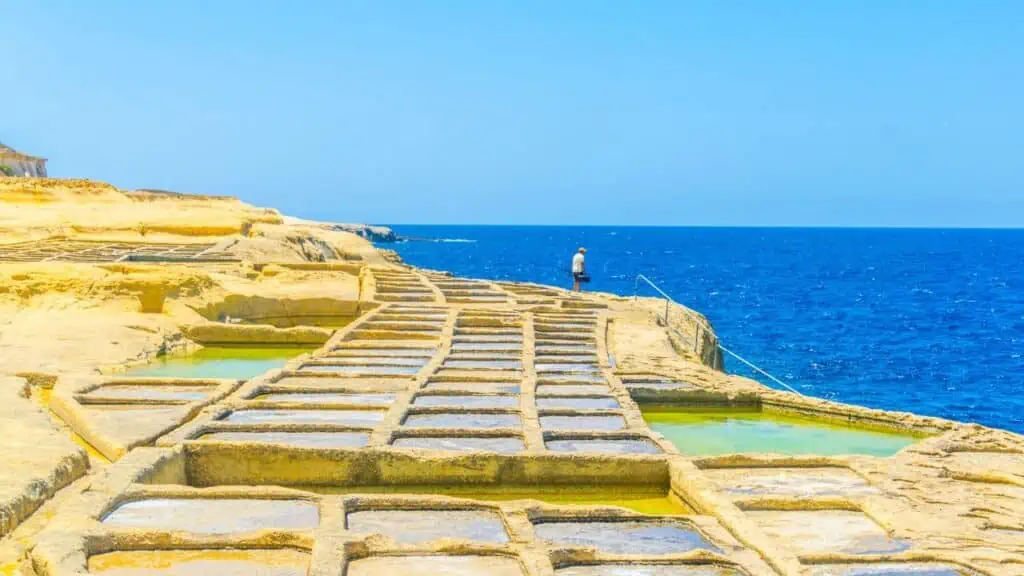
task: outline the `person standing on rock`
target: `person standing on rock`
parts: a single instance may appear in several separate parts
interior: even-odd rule
[[[580,247],[572,259],[573,291],[576,292],[581,292],[581,282],[589,282],[589,276],[586,274],[585,259],[586,248]]]

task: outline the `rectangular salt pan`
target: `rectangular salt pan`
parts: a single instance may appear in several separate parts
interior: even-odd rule
[[[523,346],[518,343],[503,343],[473,342],[455,342],[452,346],[452,351],[485,351],[492,352],[496,351],[521,352]]]
[[[535,330],[539,333],[562,336],[568,334],[592,335],[595,326],[591,325],[577,324],[535,324]]]
[[[546,430],[554,430],[558,429],[573,430],[619,430],[625,428],[626,424],[623,417],[616,415],[570,416],[553,416],[541,416],[540,421],[541,427]]]
[[[535,364],[536,371],[539,373],[551,372],[556,373],[600,373],[600,366],[590,363],[545,363],[539,362]]]
[[[697,530],[685,524],[669,522],[640,521],[555,521],[534,524],[535,535],[549,545],[573,547],[592,547],[603,553],[616,554],[658,555],[675,554],[698,549],[721,552]]]
[[[512,428],[521,427],[520,415],[516,414],[456,412],[449,413],[414,414],[407,416],[403,426],[415,428],[458,428],[481,429]]]
[[[610,454],[657,454],[662,452],[654,442],[648,439],[553,439],[545,442],[547,449],[554,452],[564,452]]]
[[[232,412],[223,420],[227,422],[245,424],[271,423],[280,424],[332,424],[356,426],[371,426],[381,422],[385,411],[377,410],[284,410],[262,409],[250,409]]]
[[[542,384],[584,384],[597,383],[604,384],[608,382],[600,372],[593,373],[578,373],[550,374],[542,375],[542,379],[537,383]]]
[[[596,354],[539,354],[534,358],[537,364],[567,363],[576,364],[588,364],[595,365],[599,362]]]
[[[494,361],[519,363],[522,356],[521,352],[482,351],[478,352],[470,351],[462,351],[460,352],[454,352],[445,359],[446,363],[450,363],[456,361],[468,361],[487,362]],[[514,368],[520,368],[517,366],[511,366]]]
[[[617,400],[612,397],[583,397],[562,396],[558,397],[540,397],[536,398],[536,404],[538,408],[591,410],[596,409],[620,409],[621,407]]]
[[[584,394],[606,394],[610,392],[610,388],[606,385],[587,385],[537,385],[536,392],[538,396],[568,396]]]
[[[85,398],[94,401],[106,400],[123,401],[176,401],[187,402],[204,400],[216,391],[216,386],[159,385],[142,385],[126,384],[124,385],[106,385],[86,393]]]
[[[866,429],[810,418],[741,410],[653,410],[643,410],[643,416],[650,428],[661,434],[678,448],[681,453],[694,456],[745,453],[813,454],[817,455],[862,454],[881,457],[891,456],[920,438],[911,435]]]
[[[412,406],[418,406],[436,407],[440,406],[462,408],[515,408],[519,406],[519,396],[478,395],[428,395],[426,396],[416,396]]]
[[[244,499],[178,499],[154,498],[123,503],[102,520],[103,525],[110,527],[192,532],[202,534],[224,534],[241,533],[262,530],[307,530],[316,528],[319,523],[319,512],[316,504],[306,501],[294,500]]]
[[[328,352],[332,354],[358,354],[362,353],[373,356],[422,356],[434,352],[439,348],[436,344],[412,341],[405,339],[394,339],[394,340],[363,342],[344,341],[339,344],[329,348]]]
[[[539,355],[546,352],[564,351],[569,352],[586,352],[591,351],[596,353],[596,345],[580,344],[573,344],[539,344],[535,346],[535,349]]]
[[[481,510],[367,510],[349,513],[346,518],[348,529],[359,533],[369,534],[373,533],[382,534],[401,544],[413,544],[442,539],[458,539],[498,544],[508,543],[509,538],[500,516],[496,512]]]
[[[750,511],[746,512],[766,533],[800,554],[830,553],[863,555],[890,554],[905,551],[911,547],[909,542],[892,538],[878,525],[862,512],[842,510],[820,510],[816,511]]]
[[[351,374],[382,375],[416,375],[422,367],[416,366],[359,366],[337,365],[307,365],[302,366],[300,370],[304,372],[330,373]]]
[[[805,498],[828,496],[857,496],[875,494],[880,492],[848,468],[729,468],[704,470],[704,474],[714,481],[724,492],[732,496],[772,496]]]
[[[516,437],[449,437],[405,437],[397,438],[392,444],[397,447],[462,452],[478,451],[511,454],[523,451],[525,447],[523,440]]]
[[[518,370],[522,368],[521,362],[517,360],[453,360],[449,359],[443,363],[443,367],[448,368],[488,369],[499,370],[513,369]]]
[[[248,379],[282,367],[292,358],[309,351],[309,348],[268,348],[212,347],[203,348],[187,356],[175,357],[160,357],[153,363],[129,368],[125,373],[130,376],[203,378]]]
[[[353,432],[262,432],[226,431],[207,433],[197,439],[203,441],[219,441],[242,442],[265,444],[277,444],[296,447],[311,448],[359,448],[367,445],[369,436],[367,433]]]
[[[358,405],[377,406],[385,406],[391,404],[395,401],[396,395],[392,393],[332,393],[328,392],[320,393],[285,393],[270,393],[257,396],[254,400],[270,402],[290,402],[320,404]]]
[[[381,359],[393,357],[410,358],[431,358],[437,351],[437,349],[431,348],[373,348],[351,347],[349,348],[337,348],[328,353],[326,357],[331,358],[371,357],[377,359]]]
[[[535,329],[535,335],[537,344],[582,344],[587,343],[592,344],[596,344],[596,338],[593,333],[588,333],[580,334],[556,332]]]
[[[329,365],[334,366],[411,366],[420,367],[427,363],[429,359],[425,357],[406,357],[390,356],[386,357],[364,356],[332,356],[334,357],[320,358],[318,363],[312,363],[303,366]]]
[[[516,394],[520,392],[520,388],[519,384],[512,382],[490,382],[468,381],[442,381],[440,382],[429,382],[424,386],[424,390],[433,391],[467,391],[487,393],[497,393]]]

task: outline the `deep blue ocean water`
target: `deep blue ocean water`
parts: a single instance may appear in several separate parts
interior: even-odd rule
[[[632,296],[637,274],[645,274],[681,303],[708,315],[723,343],[806,394],[865,406],[945,417],[1024,432],[1024,230],[769,229],[736,228],[399,226],[393,227],[400,235],[445,241],[412,241],[384,246],[397,250],[408,263],[477,278],[527,281],[571,287],[570,260],[577,247],[587,246],[587,265],[593,279],[587,289]],[[739,363],[727,359],[728,371],[755,377]],[[655,295],[642,287],[640,295]]]

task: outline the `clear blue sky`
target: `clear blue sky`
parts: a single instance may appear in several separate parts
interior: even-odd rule
[[[0,7],[0,34],[5,52],[0,70],[0,141],[49,158],[53,176],[88,176],[123,186],[228,194],[309,218],[390,223],[473,223],[1024,226],[1024,2],[1019,0],[705,1],[413,1],[307,2],[6,0]]]

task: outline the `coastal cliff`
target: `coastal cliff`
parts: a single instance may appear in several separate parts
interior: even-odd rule
[[[33,156],[18,151],[0,142],[0,176],[23,177],[47,177],[46,159]]]

